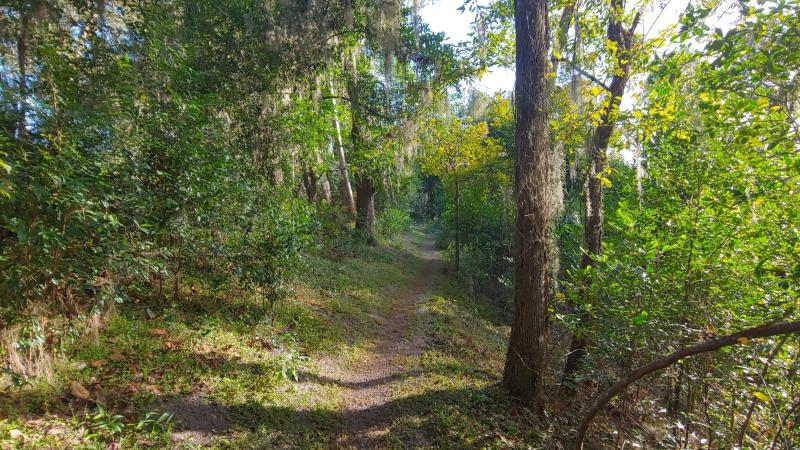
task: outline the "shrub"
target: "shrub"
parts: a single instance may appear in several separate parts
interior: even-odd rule
[[[411,219],[408,212],[397,208],[390,208],[382,211],[377,218],[377,226],[378,234],[386,238],[394,238],[399,234],[409,229],[411,225]]]

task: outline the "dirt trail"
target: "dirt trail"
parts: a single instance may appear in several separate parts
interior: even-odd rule
[[[376,343],[370,354],[354,367],[339,369],[330,375],[337,378],[342,388],[343,416],[343,429],[337,441],[340,448],[381,448],[385,446],[390,404],[396,397],[393,384],[407,376],[413,375],[407,367],[403,367],[400,360],[409,357],[421,356],[425,349],[425,335],[409,332],[419,307],[432,287],[440,280],[444,265],[429,236],[420,237],[415,233],[415,246],[421,262],[413,281],[392,298],[390,312],[376,324]]]

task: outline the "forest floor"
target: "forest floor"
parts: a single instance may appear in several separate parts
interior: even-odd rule
[[[202,283],[187,291],[181,303],[145,300],[122,306],[95,339],[82,338],[66,351],[51,380],[0,396],[0,448],[505,448],[541,440],[527,413],[510,406],[498,387],[508,330],[507,305],[468,294],[433,247],[431,235],[422,228],[416,228],[376,248],[358,247],[335,258],[321,252],[307,256],[307,265],[291,299],[279,304],[274,325],[268,318],[269,307],[248,294],[218,296],[203,292]]]
[[[424,306],[428,293],[445,280],[442,274],[447,272],[445,263],[441,260],[430,239],[419,239],[417,234],[415,249],[420,263],[416,268],[409,283],[387,298],[389,305],[386,314],[371,316],[375,321],[371,338],[372,342],[365,349],[365,354],[355,363],[337,358],[324,359],[318,363],[326,383],[330,381],[344,388],[341,392],[343,424],[337,443],[340,447],[373,448],[387,446],[388,425],[385,420],[392,415],[393,402],[399,401],[398,395],[402,382],[420,376],[419,358],[424,354],[427,341],[427,330],[415,330],[413,326]],[[422,433],[416,433],[414,446],[421,446],[428,443]],[[393,413],[414,413],[400,410]]]

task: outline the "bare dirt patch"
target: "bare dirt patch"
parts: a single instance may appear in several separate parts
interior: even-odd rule
[[[172,413],[175,424],[175,429],[172,435],[173,442],[181,442],[194,445],[206,445],[216,435],[224,434],[231,425],[230,417],[232,412],[224,405],[209,400],[199,393],[188,396],[178,396],[166,399],[160,404],[160,409]]]
[[[415,374],[401,363],[406,359],[422,356],[426,347],[426,336],[412,333],[410,328],[426,295],[437,282],[444,264],[428,239],[418,243],[417,253],[421,262],[413,281],[390,299],[391,305],[389,313],[375,320],[374,345],[369,354],[354,365],[344,367],[334,360],[325,362],[322,368],[324,376],[330,377],[329,381],[341,385],[342,415],[342,431],[336,442],[341,448],[385,448],[391,419],[401,413],[389,410],[398,403],[394,384]],[[417,445],[424,445],[424,436],[419,436]]]

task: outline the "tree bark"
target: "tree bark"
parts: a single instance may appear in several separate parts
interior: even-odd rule
[[[356,174],[356,229],[361,231],[366,235],[368,245],[377,246],[374,197],[375,191],[373,179],[369,173],[365,173],[366,167]],[[360,89],[357,71],[354,66],[352,75],[347,84],[347,91],[351,106],[351,126],[350,139],[353,151],[357,155],[362,155],[368,144],[368,139],[362,126],[365,121],[361,108],[360,99]]]
[[[320,195],[317,196],[317,202],[321,203],[324,201],[330,205],[332,201],[331,190],[328,174],[326,170],[319,175]],[[319,165],[322,163],[322,159],[321,155],[322,151],[316,151],[315,154],[317,164]],[[332,142],[329,142],[329,146],[333,147],[332,146]],[[330,148],[327,149],[330,151]]]
[[[630,73],[630,64],[633,32],[638,24],[640,12],[635,15],[629,31],[624,30],[619,15],[624,9],[624,0],[613,0],[607,30],[607,38],[617,44],[614,75],[608,91],[608,102],[601,116],[600,125],[595,129],[591,139],[589,170],[584,201],[585,205],[584,232],[584,251],[581,257],[581,268],[595,267],[595,260],[602,250],[603,220],[603,179],[606,166],[606,154],[611,136],[615,127],[620,105]],[[570,348],[565,363],[562,380],[565,395],[574,396],[575,388],[574,378],[587,351],[588,341],[579,329],[572,337]],[[588,277],[581,288],[585,302],[588,304],[592,279]],[[579,327],[587,321],[586,315],[579,315]]]
[[[751,339],[767,337],[776,335],[796,333],[800,332],[800,320],[796,321],[773,323],[746,330],[736,333],[712,339],[689,347],[683,348],[631,372],[604,392],[596,396],[591,406],[584,415],[577,434],[575,448],[581,450],[586,433],[594,418],[600,410],[607,402],[634,382],[651,373],[665,368],[689,356],[718,350],[724,347],[746,342]]]
[[[514,237],[514,257],[513,318],[502,383],[504,389],[541,415],[544,405],[543,380],[545,368],[545,356],[549,323],[548,307],[550,291],[550,279],[548,265],[548,235],[550,217],[547,196],[549,191],[548,82],[548,28],[546,0],[516,0],[515,7],[516,48],[516,79],[515,94],[516,104],[515,143],[517,154],[515,168],[514,193],[517,210]]]
[[[318,178],[316,174],[313,169],[305,164],[303,164],[303,171],[302,176],[303,182],[308,200],[311,203],[315,203],[318,199]]]
[[[367,237],[367,243],[372,246],[377,246],[374,196],[375,192],[373,183],[371,178],[367,176],[361,175],[356,177],[357,199],[356,229],[365,233]]]
[[[27,42],[29,34],[30,21],[29,12],[20,7],[19,13],[20,15],[20,31],[17,40],[17,55],[19,72],[18,85],[19,94],[18,111],[18,120],[16,134],[18,138],[24,138],[27,134],[27,122],[26,118],[27,112],[27,55],[28,49]]]
[[[327,204],[331,204],[332,199],[331,192],[330,184],[329,182],[327,172],[320,175],[321,195],[318,195],[317,202],[321,204],[324,200]]]
[[[357,209],[350,181],[350,177],[346,161],[344,149],[340,122],[338,117],[337,102],[335,98],[335,90],[333,80],[329,80],[331,93],[334,117],[333,121],[336,134],[336,153],[338,158],[341,181],[340,194],[343,202],[352,216],[356,215]]]

